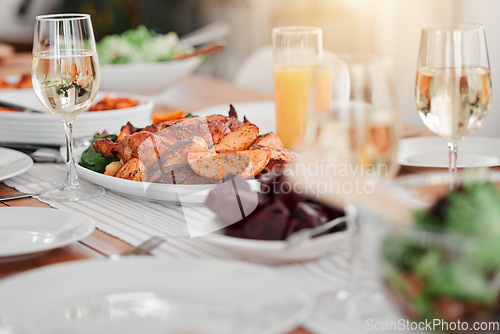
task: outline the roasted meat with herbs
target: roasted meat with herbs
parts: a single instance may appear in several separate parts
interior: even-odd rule
[[[124,165],[121,172],[117,172],[115,176],[133,180],[177,184],[221,183],[230,173],[251,177],[271,171],[275,166],[283,166],[294,158],[294,154],[284,148],[279,138],[272,133],[259,136],[259,128],[244,118],[244,123],[238,120],[236,111],[230,106],[229,116],[217,115],[180,119],[149,125],[141,129],[128,123],[123,127],[115,142],[108,139],[101,139],[94,142],[93,147],[96,152],[109,157],[118,157]],[[202,167],[214,159],[217,160],[212,170]]]
[[[117,156],[125,162],[132,158],[139,157],[146,165],[150,165],[152,158],[148,157],[142,157],[143,154],[152,154],[154,159],[158,158],[167,149],[179,141],[196,137],[202,138],[205,142],[207,147],[210,148],[231,132],[239,127],[242,123],[236,118],[219,115],[206,116],[208,117],[189,118],[150,125],[137,132],[131,133],[133,129],[138,129],[128,124],[123,128],[119,138],[114,142],[108,139],[102,139],[94,142],[93,146],[95,151],[105,156]],[[146,149],[141,147],[145,140]]]

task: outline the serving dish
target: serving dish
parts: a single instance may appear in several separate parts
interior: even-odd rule
[[[259,135],[259,127],[251,122],[239,120],[236,110],[232,106],[228,116],[217,114],[201,117],[197,116],[181,117],[165,122],[154,123],[142,129],[134,127],[129,124],[123,126],[119,134],[104,134],[94,137],[92,147],[83,147],[75,155],[80,158],[79,174],[88,180],[119,192],[148,199],[180,203],[198,204],[203,203],[207,190],[235,175],[239,175],[245,179],[252,180],[272,169],[289,163],[295,156],[293,152],[286,150],[278,137],[272,133]]]
[[[225,235],[223,229],[202,237],[203,240],[224,249],[245,260],[260,263],[278,265],[307,261],[315,259],[334,251],[350,238],[353,232],[354,227],[353,216],[347,216],[347,228],[348,229],[315,237],[306,240],[294,247],[288,248],[287,241],[263,240],[259,240],[235,237]]]
[[[47,113],[5,112],[0,111],[0,142],[30,143],[60,145],[65,142],[65,137],[63,123],[57,116]],[[73,124],[73,134],[75,138],[89,138],[93,136],[97,129],[106,130],[110,132],[119,131],[122,125],[128,121],[132,122],[135,126],[144,126],[150,123],[152,110],[154,105],[152,100],[144,96],[112,92],[99,92],[95,101],[97,102],[107,95],[111,97],[126,97],[141,101],[138,105],[130,108],[93,112],[85,112],[77,117]],[[18,104],[38,110],[44,110],[42,106],[37,99],[32,89],[0,90],[0,100]]]
[[[125,92],[145,94],[155,94],[164,90],[170,85],[193,72],[201,64],[201,59],[192,46],[184,44],[179,38],[176,32],[162,33],[148,29],[145,25],[140,25],[117,34],[109,35],[102,38],[96,45],[100,60],[101,82],[101,88],[108,90],[116,90]]]
[[[169,86],[189,75],[201,64],[201,57],[190,57],[188,58],[152,63],[112,64],[100,65],[101,79],[100,87],[105,90],[108,90],[148,95],[157,94],[163,91]]]
[[[127,179],[119,178],[90,170],[78,164],[81,158],[82,153],[89,147],[90,141],[86,142],[75,149],[75,159],[77,163],[76,168],[78,175],[82,178],[108,189],[125,195],[148,200],[188,205],[194,204],[195,205],[203,204],[210,190],[218,184],[170,184],[131,180]],[[259,183],[255,180],[248,180],[249,185],[255,190],[259,189]],[[63,146],[60,150],[61,155],[65,155]]]
[[[205,184],[197,185],[187,185],[165,184],[130,180],[113,177],[92,171],[77,164],[77,172],[79,176],[88,181],[92,182],[105,188],[125,195],[148,200],[182,204],[203,204],[210,189],[216,185]],[[76,156],[81,156],[77,154]]]

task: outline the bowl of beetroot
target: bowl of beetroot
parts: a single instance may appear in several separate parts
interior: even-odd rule
[[[226,181],[224,185],[213,188],[207,197],[205,204],[214,212],[217,218],[226,227],[214,233],[207,235],[204,239],[223,248],[244,259],[267,263],[287,263],[311,260],[327,254],[334,250],[348,238],[352,230],[354,214],[347,211],[323,205],[294,191],[293,184],[287,179],[283,170],[276,169],[272,172],[262,175],[259,179],[260,191],[256,191],[244,180],[240,178],[235,178]],[[342,223],[320,235],[305,240],[298,245],[290,247],[285,240],[292,234],[303,229],[316,227],[345,215],[347,223]]]

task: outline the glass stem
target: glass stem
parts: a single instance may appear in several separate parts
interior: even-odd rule
[[[73,144],[72,125],[73,121],[64,121],[65,132],[66,140],[66,161],[65,161],[67,169],[66,178],[64,184],[65,187],[76,187],[79,185],[74,158],[73,157]]]
[[[457,156],[458,144],[455,142],[450,142],[448,143],[449,151],[449,164],[450,186],[450,190],[452,190],[456,189],[458,180],[457,175]]]

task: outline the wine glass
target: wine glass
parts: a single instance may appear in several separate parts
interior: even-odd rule
[[[86,14],[56,14],[37,16],[35,28],[33,48],[32,81],[35,94],[45,109],[63,120],[66,137],[66,158],[67,172],[63,186],[46,190],[40,197],[47,200],[64,201],[74,201],[91,199],[104,194],[104,189],[98,186],[84,185],[79,183],[73,156],[73,147],[72,124],[77,116],[88,109],[95,98],[99,87],[100,76],[94,36],[90,16]]]
[[[322,42],[322,28],[310,26],[285,26],[274,28],[272,32],[274,67],[273,73],[274,79],[274,97],[276,113],[276,120],[277,134],[287,149],[293,149],[303,138],[306,127],[308,112],[308,102],[309,90],[312,78],[314,66],[323,53]],[[323,84],[318,81],[318,85]]]
[[[312,104],[316,107],[309,122],[305,144],[306,149],[302,150],[300,163],[308,166],[302,170],[321,171],[313,175],[298,175],[299,180],[313,190],[316,184],[318,191],[314,195],[318,200],[328,204],[347,207],[369,202],[375,190],[394,177],[398,169],[396,158],[399,135],[399,122],[396,105],[395,93],[391,72],[391,64],[384,59],[368,54],[340,54],[340,58],[347,65],[350,81],[348,100],[344,99],[345,87],[333,87],[331,94],[332,98],[329,108],[324,109],[318,108],[319,104]],[[331,293],[324,293],[319,300],[324,309],[332,309],[332,316],[337,316],[344,320],[352,320],[362,313],[366,314],[374,311],[369,307],[374,305],[366,298],[360,303],[360,292],[355,292],[359,287],[358,280],[362,254],[361,253],[361,227],[357,219],[352,236],[349,274],[346,286]],[[325,189],[324,183],[329,185],[328,192],[321,193],[319,189]],[[359,211],[367,208],[358,206]],[[360,312],[362,304],[364,309]]]
[[[482,125],[490,109],[492,91],[490,70],[484,25],[479,24],[459,23],[425,24],[422,29],[418,59],[415,92],[417,109],[422,120],[428,129],[447,140],[449,149],[449,155],[450,189],[455,189],[457,180],[457,150],[459,141],[472,133]]]

